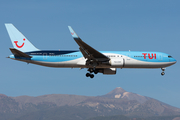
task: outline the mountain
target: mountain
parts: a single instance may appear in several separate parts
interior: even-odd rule
[[[149,98],[144,96],[142,96],[138,94],[133,93],[125,91],[123,88],[119,87],[116,88],[110,92],[105,95],[104,95],[101,97],[114,98],[124,99],[131,100],[135,100],[139,102],[139,103],[143,103],[147,101],[148,99],[149,101]]]
[[[98,97],[90,98],[89,98],[78,104],[84,106],[88,106],[93,107],[98,109],[95,110],[99,111],[100,107],[105,107],[109,112],[105,114],[108,114],[115,115],[118,110],[118,115],[123,115],[139,117],[158,116],[178,115],[180,114],[180,109],[178,108],[173,107],[157,100],[137,94],[125,91],[125,90],[119,87],[104,95]],[[114,113],[112,113],[112,111],[117,111]]]
[[[99,116],[122,116],[139,118],[142,117],[144,118],[156,116],[172,116],[176,116],[176,120],[180,114],[180,109],[166,104],[155,99],[144,96],[138,94],[125,91],[123,88],[118,87],[113,90],[105,95],[92,97],[86,96],[73,95],[59,94],[53,94],[34,97],[30,96],[25,96],[11,97],[1,94],[0,95],[0,119],[7,120],[25,120],[23,119],[29,120],[36,119],[43,120],[47,120],[51,118],[54,120],[58,119],[69,120],[83,120],[88,119]]]
[[[43,103],[52,103],[58,106],[63,106],[67,105],[69,106],[73,106],[84,100],[88,98],[87,96],[72,95],[60,94],[49,94],[51,95],[36,96],[38,97],[24,96],[12,97],[14,100],[22,105],[24,105],[28,103],[36,104]]]

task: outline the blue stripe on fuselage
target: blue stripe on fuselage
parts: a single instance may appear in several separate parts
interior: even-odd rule
[[[54,52],[54,54],[51,50],[51,52],[41,52],[41,56],[40,54],[39,56],[37,52],[36,55],[32,55],[33,57],[32,56],[31,60],[38,61],[53,62],[63,62],[77,59],[83,57],[81,53],[82,52],[78,52],[72,51],[74,52],[70,51],[72,52],[66,51],[67,52],[63,51],[60,51],[62,52],[58,51]]]
[[[51,50],[53,51],[43,50],[41,51],[36,51],[30,52],[26,52],[27,55],[34,55],[32,56],[37,55],[42,55],[46,53],[48,55],[57,55],[68,54],[76,52],[80,51],[78,50],[74,51],[76,50],[72,51],[63,51],[65,50],[61,51],[62,50],[56,51]]]

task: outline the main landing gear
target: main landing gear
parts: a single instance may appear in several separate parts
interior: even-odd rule
[[[94,78],[94,75],[95,74],[99,73],[98,72],[98,70],[91,68],[88,69],[88,70],[90,73],[86,73],[86,77]],[[94,74],[93,75],[92,73],[94,72]]]
[[[94,75],[90,73],[86,73],[86,77],[94,78]]]
[[[166,68],[161,68],[162,72],[161,73],[162,76],[166,74],[164,72]]]

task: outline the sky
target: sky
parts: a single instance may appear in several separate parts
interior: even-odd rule
[[[89,96],[98,96],[106,94],[117,87],[121,87],[126,91],[135,93],[156,99],[172,106],[180,108],[180,78],[179,69],[180,65],[178,61],[180,58],[179,54],[180,48],[180,0],[153,0],[149,1],[139,0],[105,0],[101,1],[93,0],[89,1],[81,0],[76,1],[74,0],[52,0],[26,1],[0,0],[0,38],[1,42],[0,69],[0,93],[9,96],[20,96],[24,95],[33,96],[38,96],[48,94],[71,94]],[[157,51],[167,53],[173,56],[178,62],[174,65],[166,68],[164,76],[161,76],[161,69],[117,69],[117,75],[108,75],[98,74],[92,79],[84,77],[88,69],[52,68],[35,65],[17,61],[6,58],[8,56],[13,53],[8,49],[13,47],[5,27],[3,23],[12,23],[38,48],[44,50],[78,50],[79,47],[73,39],[67,27],[69,24],[81,38],[85,42],[97,50],[102,51],[104,50],[109,51]]]

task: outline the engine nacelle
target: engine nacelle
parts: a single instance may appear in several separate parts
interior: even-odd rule
[[[116,68],[104,68],[102,72],[104,74],[110,74],[113,75],[111,74],[116,74]]]
[[[122,59],[111,59],[109,62],[110,65],[116,67],[123,67],[124,63],[124,60]]]

